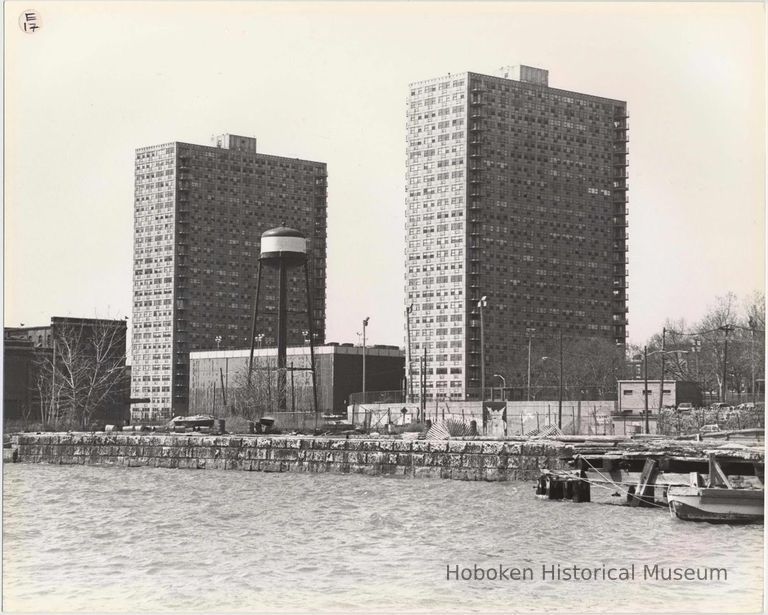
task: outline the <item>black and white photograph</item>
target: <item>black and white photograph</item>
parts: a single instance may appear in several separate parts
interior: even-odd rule
[[[764,594],[766,59],[766,2],[266,1],[6,0],[4,7],[2,611],[14,613],[764,613]]]

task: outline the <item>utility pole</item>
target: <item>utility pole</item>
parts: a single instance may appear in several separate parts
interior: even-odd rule
[[[366,391],[366,330],[370,317],[366,317],[362,322],[363,326],[362,349],[362,395],[363,403],[367,403],[365,395]]]
[[[751,335],[750,346],[750,355],[751,377],[752,404],[756,403],[755,386],[755,376],[754,353],[754,336],[756,325],[755,321],[751,315],[749,318],[749,326]]]
[[[727,386],[727,362],[728,340],[728,334],[734,330],[734,325],[723,325],[717,329],[724,331],[725,335],[723,363],[722,389],[721,402],[726,402]]]
[[[661,361],[660,387],[659,410],[659,414],[663,410],[664,387],[665,363],[665,347],[666,327],[663,328],[662,338]]]
[[[649,419],[648,390],[648,381],[647,350],[647,346],[644,346],[644,389],[643,393],[644,397],[645,426],[645,433],[648,434],[650,433],[649,428]]]
[[[292,412],[296,412],[295,401],[294,375],[294,365],[292,360],[290,364],[291,378],[291,404]]]
[[[480,300],[477,305],[479,309],[480,317],[480,344],[481,376],[480,399],[483,402],[485,398],[485,371],[484,348],[484,312],[483,308],[487,306],[487,297],[483,296]]]
[[[559,346],[560,364],[559,385],[558,408],[558,428],[562,430],[562,413],[563,391],[563,339],[562,328],[560,328],[559,335]]]
[[[408,401],[413,401],[412,365],[411,346],[410,323],[410,316],[413,310],[413,304],[409,304],[406,308],[407,346],[406,350],[407,358],[407,368],[408,390]]]
[[[49,419],[53,419],[55,415],[55,391],[56,367],[56,338],[54,325],[51,326],[52,333],[52,340],[53,348],[52,357],[51,392],[51,403]],[[43,423],[46,427],[46,422],[44,419]]]

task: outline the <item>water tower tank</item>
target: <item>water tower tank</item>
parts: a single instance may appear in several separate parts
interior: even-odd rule
[[[307,254],[307,240],[305,235],[298,230],[283,226],[268,230],[261,235],[261,247],[260,260],[280,259],[292,262],[301,261],[305,261]]]

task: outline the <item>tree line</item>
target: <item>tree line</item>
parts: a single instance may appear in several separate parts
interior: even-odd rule
[[[668,319],[661,330],[651,336],[646,345],[649,378],[660,378],[663,363],[665,378],[698,382],[705,393],[722,401],[751,401],[764,398],[765,341],[765,297],[763,292],[755,292],[741,302],[733,292],[717,298],[698,322],[689,325],[682,319]],[[635,345],[627,350],[635,361],[642,361],[644,348]]]

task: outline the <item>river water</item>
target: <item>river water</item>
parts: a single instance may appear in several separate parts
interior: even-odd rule
[[[684,523],[659,510],[538,500],[530,483],[486,483],[335,475],[10,464],[4,468],[3,606],[6,611],[332,611],[613,612],[754,612],[762,609],[763,527]],[[636,580],[542,580],[542,566],[628,567],[636,565]],[[726,568],[727,580],[668,581],[644,578],[644,565],[663,567]],[[496,568],[531,568],[534,580],[447,580],[449,570]]]

